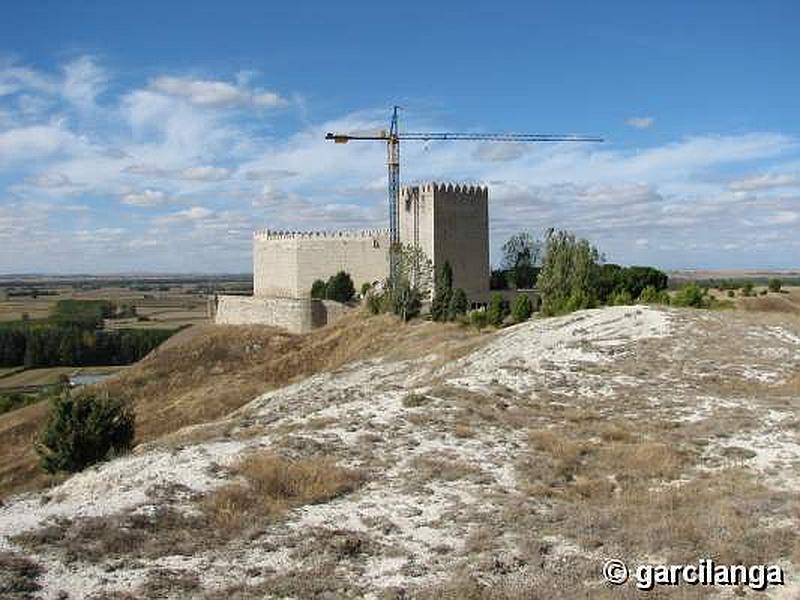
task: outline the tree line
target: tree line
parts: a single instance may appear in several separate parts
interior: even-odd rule
[[[50,324],[8,326],[0,328],[0,367],[12,367],[23,366],[27,368],[38,367],[70,366],[124,365],[138,361],[173,334],[173,330],[151,329],[131,329],[107,331],[95,330],[73,326],[62,326]]]
[[[102,330],[104,319],[135,313],[129,306],[119,306],[107,300],[59,300],[53,308],[48,318],[37,320],[26,319],[0,324],[0,367],[27,367],[123,365],[138,361],[173,334],[173,330],[151,329],[136,329]]]

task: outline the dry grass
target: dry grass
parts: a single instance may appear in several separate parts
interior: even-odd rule
[[[771,525],[784,522],[787,513],[798,516],[791,508],[791,496],[779,494],[755,482],[752,473],[744,468],[730,468],[709,473],[697,472],[698,455],[678,447],[667,435],[662,442],[653,431],[637,422],[636,434],[617,423],[610,425],[601,422],[573,420],[552,429],[530,431],[527,452],[519,460],[517,472],[528,499],[518,505],[508,505],[503,521],[519,530],[537,531],[572,541],[580,548],[631,561],[657,560],[677,564],[696,561],[698,556],[712,556],[723,564],[765,564],[788,556],[800,559],[800,543],[791,527]],[[596,578],[596,574],[585,570],[598,565],[588,554],[574,567],[555,598],[606,597],[607,590],[588,593],[583,584]],[[543,564],[540,544],[522,544],[524,560],[530,564]],[[543,568],[542,577],[536,580],[532,597],[547,587],[553,567]],[[514,594],[495,596],[479,586],[470,598],[515,598]],[[686,598],[702,597],[702,591],[688,590]],[[543,513],[531,507],[543,502],[550,508]]]
[[[0,597],[10,600],[24,600],[36,597],[35,593],[40,589],[37,579],[43,570],[39,565],[28,559],[9,552],[0,552]]]
[[[437,480],[444,481],[454,481],[469,478],[479,478],[483,473],[477,465],[470,464],[453,456],[445,456],[429,454],[414,458],[411,462],[412,479],[417,483],[424,483]]]
[[[57,550],[61,552],[65,562],[101,563],[105,561],[126,558],[155,558],[171,554],[189,555],[219,543],[223,532],[210,529],[202,518],[186,516],[173,509],[160,509],[150,514],[124,514],[101,517],[56,520],[39,529],[21,534],[14,538],[15,543],[35,553]],[[204,532],[202,536],[197,535],[198,530]]]
[[[99,385],[113,394],[129,398],[135,408],[137,444],[162,439],[187,426],[204,424],[222,417],[261,394],[317,373],[334,369],[355,360],[386,356],[392,359],[418,358],[420,347],[428,348],[442,363],[465,354],[482,341],[483,337],[456,325],[417,321],[403,325],[391,316],[367,317],[356,311],[332,325],[303,335],[295,335],[267,326],[195,326],[178,334],[157,350],[113,380]],[[46,487],[53,479],[41,475],[32,443],[47,414],[47,406],[41,403],[0,416],[0,496]],[[218,434],[219,430],[200,427],[180,436],[177,441],[184,443]]]
[[[781,293],[770,293],[764,296],[744,297],[736,297],[736,307],[748,311],[778,313],[794,315],[800,315],[800,288],[792,287],[785,290]]]
[[[254,523],[274,520],[285,514],[287,510],[300,505],[323,502],[354,490],[363,482],[364,478],[360,472],[339,467],[329,458],[315,458],[290,461],[270,453],[249,456],[232,469],[233,474],[244,479],[244,483],[232,483],[210,494],[203,502],[204,509],[214,524],[229,531],[238,530]]]

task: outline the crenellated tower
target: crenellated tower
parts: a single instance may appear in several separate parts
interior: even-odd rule
[[[488,295],[490,272],[489,268],[488,199],[488,188],[484,186],[433,182],[402,188],[399,199],[398,215],[400,243],[420,247],[436,268],[448,261],[453,269],[453,286],[462,288],[470,299],[482,301]]]

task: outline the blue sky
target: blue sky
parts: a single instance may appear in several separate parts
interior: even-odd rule
[[[394,5],[380,2],[5,2],[0,27],[0,272],[240,272],[249,270],[251,233],[258,228],[323,229],[373,227],[385,224],[385,156],[380,144],[333,145],[322,139],[327,130],[374,130],[385,126],[391,104],[400,103],[405,130],[571,132],[602,135],[608,141],[599,145],[495,145],[475,142],[407,144],[402,149],[404,182],[443,180],[478,182],[490,185],[493,259],[504,239],[522,228],[537,234],[549,227],[568,228],[592,240],[611,261],[675,268],[783,268],[800,266],[800,79],[796,75],[800,44],[796,30],[800,9],[796,2],[404,2]]]

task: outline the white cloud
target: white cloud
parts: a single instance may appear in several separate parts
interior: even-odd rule
[[[9,166],[11,162],[42,159],[55,154],[73,151],[83,143],[79,138],[58,124],[38,125],[7,130],[0,133],[0,169]]]
[[[121,198],[121,202],[127,205],[145,207],[151,207],[161,205],[168,201],[168,197],[164,192],[159,190],[146,189],[139,193],[134,193],[126,194]]]
[[[202,221],[209,219],[215,215],[214,211],[202,206],[192,206],[192,207],[153,219],[155,223],[165,223]]]
[[[214,107],[224,107],[248,105],[273,108],[283,106],[287,101],[274,92],[249,89],[244,85],[215,80],[194,79],[185,77],[160,76],[151,83],[151,89],[173,96],[181,97],[196,105]]]
[[[99,67],[94,59],[88,56],[83,56],[69,63],[64,66],[64,77],[62,93],[65,98],[82,109],[90,109],[94,107],[96,98],[103,90],[107,81],[107,73]]]
[[[171,170],[160,168],[153,165],[145,164],[133,164],[125,167],[122,171],[127,174],[138,175],[155,178],[191,181],[210,182],[214,182],[223,181],[231,177],[231,170],[226,168],[204,165]]]
[[[783,187],[800,187],[800,179],[797,175],[769,173],[736,180],[729,184],[729,189],[736,191],[749,191],[764,190]]]
[[[11,63],[0,64],[0,96],[15,94],[26,90],[30,90],[45,93],[56,93],[58,89],[58,85],[51,78],[32,69],[17,66]]]
[[[638,129],[647,129],[653,126],[656,120],[652,117],[630,117],[624,122],[629,126]]]
[[[800,221],[800,212],[790,211],[779,211],[764,218],[764,223],[772,225],[779,225],[792,224]]]
[[[28,181],[35,187],[56,189],[61,188],[71,187],[75,185],[69,177],[62,173],[54,172],[44,172],[33,177]]]
[[[221,181],[230,178],[230,170],[225,168],[210,166],[197,166],[187,168],[181,171],[179,175],[181,179],[200,181]]]
[[[246,171],[244,174],[246,179],[253,181],[268,181],[298,176],[300,173],[296,171],[292,171],[285,169],[279,169],[261,168]]]

